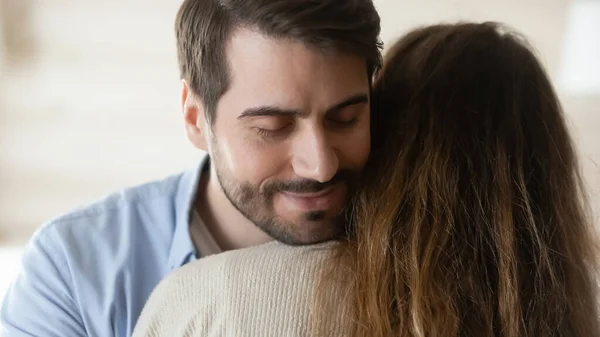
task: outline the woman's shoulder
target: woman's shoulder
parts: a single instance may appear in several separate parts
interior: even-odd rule
[[[235,300],[241,296],[253,298],[266,292],[286,293],[304,291],[296,288],[300,285],[311,287],[316,274],[325,259],[331,251],[332,243],[304,246],[291,246],[277,242],[270,242],[262,245],[224,252],[196,260],[174,271],[164,282],[163,288],[170,288],[185,292],[192,297],[198,297],[197,292],[205,296],[210,293],[224,301]]]
[[[302,335],[306,331],[311,302],[311,296],[318,271],[324,261],[330,253],[333,243],[329,243],[307,246],[289,246],[276,241],[258,246],[235,250],[206,257],[190,263],[176,270],[165,279],[154,292],[142,318],[145,323],[139,331],[172,331],[184,326],[193,326],[195,331],[228,331],[234,335],[263,336]],[[270,322],[266,327],[258,317],[267,318]],[[143,333],[136,336],[154,336]]]
[[[274,241],[262,245],[229,251],[199,259],[189,263],[175,270],[163,280],[155,290],[163,296],[177,294],[179,298],[187,298],[192,304],[199,296],[210,301],[207,297],[235,298],[243,294],[256,293],[262,293],[266,291],[286,292],[299,290],[292,288],[302,280],[301,284],[309,286],[315,278],[315,274],[329,254],[335,243],[330,242],[313,245],[293,246]]]
[[[224,276],[230,271],[240,272],[246,270],[267,270],[282,266],[299,265],[310,265],[322,261],[329,253],[334,243],[330,242],[313,245],[297,246],[291,246],[275,241],[256,246],[229,251],[199,259],[188,264],[180,268],[174,272],[174,277],[187,277],[191,275],[196,275],[200,272],[217,273]]]

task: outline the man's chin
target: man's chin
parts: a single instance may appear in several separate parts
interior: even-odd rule
[[[296,246],[316,244],[340,238],[341,229],[340,225],[330,219],[331,220],[311,221],[303,221],[292,228],[288,228],[266,229],[262,229],[274,239],[288,245]]]
[[[280,242],[290,246],[304,246],[318,244],[336,239],[336,236],[322,237],[317,238],[313,237],[314,238],[305,238],[291,237],[284,237],[278,238],[274,237],[274,239]]]

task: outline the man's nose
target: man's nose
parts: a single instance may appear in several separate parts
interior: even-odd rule
[[[292,164],[295,174],[300,177],[321,182],[326,182],[332,179],[339,169],[339,158],[331,141],[327,136],[325,131],[321,128],[314,128],[295,140]]]

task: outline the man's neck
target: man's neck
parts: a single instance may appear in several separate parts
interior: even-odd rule
[[[216,176],[211,166],[201,176],[196,195],[195,206],[198,214],[220,248],[224,251],[243,248],[263,244],[273,239],[265,233],[236,209],[225,195]]]

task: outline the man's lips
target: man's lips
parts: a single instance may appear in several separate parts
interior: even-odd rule
[[[332,207],[343,195],[344,189],[342,185],[329,187],[321,191],[308,193],[301,193],[281,192],[285,200],[294,208],[304,211],[318,211],[326,210]]]
[[[301,193],[285,192],[281,192],[289,196],[295,197],[298,198],[310,198],[319,197],[327,194],[331,192],[335,187],[333,186],[328,188],[327,188],[317,192],[307,193]]]

